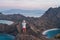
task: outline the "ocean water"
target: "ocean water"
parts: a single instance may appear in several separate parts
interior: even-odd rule
[[[43,35],[47,36],[45,37],[48,38],[52,38],[56,36],[58,34],[60,34],[60,29],[49,29],[51,30],[47,30],[43,32]]]
[[[0,40],[14,40],[16,38],[13,36],[8,34],[4,34],[0,33]]]
[[[0,20],[0,23],[5,24],[6,24],[10,25],[14,23],[14,22],[6,20]]]

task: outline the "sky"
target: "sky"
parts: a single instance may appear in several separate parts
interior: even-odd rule
[[[0,11],[12,9],[20,9],[27,10],[25,9],[30,10],[45,10],[45,11],[49,9],[51,7],[55,8],[53,7],[59,7],[60,5],[60,0],[0,0]],[[26,15],[33,16],[37,16],[35,15],[39,16],[37,15],[43,15],[43,13],[37,14],[39,13],[33,13],[35,14],[31,13],[33,14],[29,13],[31,14],[26,13]],[[25,16],[25,13],[24,14]]]
[[[50,7],[56,7],[60,6],[60,0],[0,0],[0,8],[3,8],[1,9],[6,8],[17,8],[20,9],[18,8],[23,9],[48,9]]]

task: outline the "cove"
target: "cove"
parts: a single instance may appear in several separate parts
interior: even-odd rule
[[[13,36],[8,34],[0,33],[0,40],[14,40],[16,38]]]
[[[54,29],[50,29],[43,32],[42,34],[45,35],[46,38],[52,38],[56,36],[58,34],[60,34],[60,28],[52,28]]]
[[[2,24],[6,24],[10,25],[14,23],[13,21],[5,20],[0,20],[1,25]]]

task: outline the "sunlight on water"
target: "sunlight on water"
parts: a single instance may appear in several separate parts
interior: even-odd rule
[[[6,24],[10,25],[14,23],[14,22],[6,20],[0,20],[0,23],[5,24]]]

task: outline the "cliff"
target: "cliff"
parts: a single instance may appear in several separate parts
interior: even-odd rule
[[[3,32],[3,33],[15,34],[16,37],[16,40],[20,40],[20,39],[22,40],[25,39],[25,37],[28,37],[26,40],[56,40],[54,37],[53,39],[47,39],[42,35],[42,33],[44,30],[51,29],[51,28],[60,28],[60,7],[57,8],[50,8],[44,13],[44,15],[42,15],[41,17],[35,18],[34,17],[26,17],[20,14],[13,14],[13,15],[4,15],[4,14],[0,14],[0,20],[10,20],[16,23],[15,24],[9,26],[9,25],[2,25],[2,24],[0,24],[0,28],[1,29],[0,32]],[[21,23],[23,19],[26,20],[27,23],[27,32],[26,32],[25,36],[23,36],[24,35],[21,31],[20,34],[17,29],[17,25],[19,24],[20,21],[20,26],[19,27],[21,27],[22,26]],[[20,31],[22,30],[21,28],[19,29]],[[30,38],[30,39],[27,39]],[[23,38],[24,37],[24,38]],[[22,38],[22,39],[21,38]],[[36,39],[35,39],[36,38]]]

